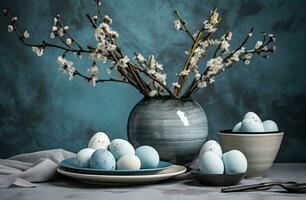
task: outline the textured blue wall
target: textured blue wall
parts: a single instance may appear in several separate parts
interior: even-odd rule
[[[132,56],[135,51],[139,51],[146,55],[154,53],[160,63],[164,64],[167,72],[174,74],[185,58],[184,51],[190,46],[189,39],[181,32],[175,32],[173,25],[174,18],[173,9],[179,9],[193,28],[199,27],[203,18],[207,16],[210,9],[217,5],[223,16],[221,31],[231,30],[234,34],[233,45],[237,45],[252,24],[255,28],[255,35],[263,31],[276,33],[278,41],[278,50],[268,61],[257,57],[248,67],[238,64],[228,72],[221,75],[213,85],[197,93],[193,96],[204,108],[208,115],[210,130],[210,138],[216,138],[217,130],[230,128],[249,110],[255,111],[264,119],[274,119],[286,134],[277,160],[283,162],[306,162],[306,136],[306,95],[305,36],[306,32],[305,13],[306,2],[301,0],[291,1],[266,1],[262,0],[244,1],[235,0],[227,1],[199,0],[195,1],[137,0],[105,0],[103,10],[114,19],[113,28],[120,33],[120,43],[128,55]],[[0,157],[5,157],[18,153],[50,148],[63,148],[74,151],[85,145],[92,133],[102,130],[110,134],[111,138],[126,137],[126,125],[129,112],[141,97],[139,93],[127,85],[107,83],[94,88],[89,86],[85,81],[77,78],[69,82],[66,77],[58,72],[58,67],[55,60],[60,53],[54,50],[46,50],[44,57],[34,56],[33,52],[21,44],[14,35],[7,33],[7,20],[1,16],[0,21],[0,141]],[[94,44],[91,29],[85,17],[86,13],[95,14],[95,7],[93,1],[57,0],[43,1],[25,0],[27,1],[6,0],[1,2],[1,8],[8,8],[19,16],[18,22],[31,33],[32,38],[48,38],[50,27],[54,16],[59,12],[81,42]],[[86,66],[86,59],[82,59],[77,65]]]

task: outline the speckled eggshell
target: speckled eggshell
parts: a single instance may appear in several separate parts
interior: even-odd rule
[[[81,150],[76,154],[74,161],[75,166],[83,168],[88,168],[89,166],[89,162],[92,155],[95,151],[95,149],[90,148],[86,148]]]
[[[243,120],[248,118],[252,118],[255,122],[261,122],[262,124],[262,121],[258,115],[256,113],[252,112],[249,112],[245,114],[243,118]]]
[[[88,148],[92,148],[97,150],[98,149],[107,149],[110,143],[110,141],[107,135],[103,132],[98,132],[94,134],[91,138],[88,144]]]
[[[265,132],[264,127],[261,121],[256,120],[253,118],[245,118],[242,122],[240,132]]]
[[[240,132],[242,122],[237,123],[234,127],[233,126],[232,132]]]
[[[141,163],[141,168],[143,169],[154,168],[158,166],[160,160],[158,152],[152,147],[150,146],[139,146],[135,151],[136,156],[140,159]]]
[[[91,157],[90,162],[90,168],[100,169],[107,170],[115,170],[116,166],[116,161],[114,157],[111,152],[105,149],[99,149],[95,151]]]
[[[211,151],[207,151],[199,158],[200,168],[200,172],[204,174],[223,174],[224,172],[224,166],[221,157],[216,153]]]
[[[137,156],[133,155],[124,155],[126,156],[122,156],[117,162],[117,169],[120,170],[139,170],[141,166],[141,162],[139,158]]]
[[[222,149],[218,142],[217,142],[214,140],[210,140],[206,142],[205,142],[202,147],[200,151],[199,156],[200,158],[205,152],[209,151],[212,151],[219,155],[221,158],[222,154]]]
[[[135,151],[133,147],[128,141],[121,139],[116,139],[112,141],[109,146],[109,149],[117,161],[118,160],[123,156],[126,155],[135,155]]]
[[[231,150],[231,151],[224,153],[222,157],[223,163],[224,163],[225,173],[243,173],[247,171],[247,166],[248,166],[246,157],[245,157],[243,153],[237,150]]]
[[[274,121],[270,120],[267,120],[263,122],[263,124],[265,132],[275,132],[279,130],[279,129],[277,125]]]

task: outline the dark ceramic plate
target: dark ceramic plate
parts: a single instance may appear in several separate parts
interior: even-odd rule
[[[268,134],[279,133],[283,132],[281,130],[277,131],[269,132],[232,132],[232,130],[223,130],[219,131],[219,133],[226,134]]]
[[[158,166],[155,168],[148,169],[132,170],[106,170],[90,168],[81,168],[74,165],[74,158],[70,158],[63,160],[59,165],[65,169],[75,172],[86,174],[106,175],[143,175],[154,174],[168,168],[168,167],[172,166],[172,164],[168,162],[160,161]]]
[[[223,174],[203,174],[198,170],[191,170],[191,172],[200,183],[204,185],[215,186],[227,186],[236,185],[245,177],[246,173],[241,173]]]

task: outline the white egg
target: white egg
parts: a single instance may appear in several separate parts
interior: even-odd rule
[[[210,140],[206,142],[205,142],[202,147],[199,154],[198,158],[197,158],[190,164],[190,168],[195,169],[199,169],[199,160],[205,152],[211,151],[215,153],[221,157],[222,155],[222,151],[221,147],[218,142],[217,142],[214,140]]]
[[[139,158],[137,156],[133,155],[124,155],[126,156],[122,156],[117,162],[117,169],[120,170],[139,170],[141,166],[141,162]]]
[[[88,168],[89,166],[89,162],[92,155],[95,151],[95,149],[90,148],[86,148],[81,150],[76,154],[76,156],[74,160],[74,162],[75,166],[84,168]]]
[[[97,150],[98,149],[107,149],[110,143],[110,141],[107,135],[103,132],[98,132],[94,134],[91,138],[88,144],[88,148],[92,148]]]
[[[277,125],[274,121],[270,120],[267,120],[263,122],[263,124],[265,132],[275,132],[279,130]]]
[[[233,126],[232,132],[240,132],[242,122],[237,123],[234,127]]]
[[[135,151],[133,147],[128,141],[121,139],[115,139],[110,143],[109,148],[109,149],[117,161],[118,160],[123,156],[128,155],[135,155]]]
[[[258,115],[256,113],[252,112],[248,112],[248,114],[247,112],[243,118],[243,120],[248,118],[252,118],[253,119],[257,122],[261,122],[262,124],[262,121]]]
[[[250,118],[246,118],[242,121],[241,126],[240,132],[264,132],[264,127],[261,121],[259,121],[251,117]]]

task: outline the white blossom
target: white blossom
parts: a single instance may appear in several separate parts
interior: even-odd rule
[[[171,84],[176,88],[180,88],[182,86],[177,82]]]
[[[97,66],[96,65],[92,65],[92,66],[87,69],[89,70],[87,70],[91,77],[91,80],[90,80],[93,86],[96,86],[96,82],[98,79],[98,73],[99,71]]]
[[[207,86],[207,85],[206,81],[200,81],[197,86],[200,88],[208,87]]]
[[[98,18],[98,17],[99,16],[95,15],[91,17],[93,18],[92,19],[96,21]]]
[[[244,61],[245,65],[249,65],[250,64],[250,60],[246,60]]]
[[[251,53],[247,53],[244,57],[249,60],[250,59],[252,58],[253,54]]]
[[[57,63],[58,63],[60,67],[59,70],[65,74],[68,75],[69,79],[72,80],[74,76],[75,71],[76,71],[73,65],[75,64],[71,61],[67,60],[62,56],[59,56],[57,59]]]
[[[190,70],[185,70],[181,71],[179,75],[181,76],[185,76],[189,74],[190,72]]]
[[[17,17],[16,16],[12,18],[12,21],[15,22],[17,21]]]
[[[176,30],[180,30],[182,27],[181,21],[178,19],[174,21],[175,27]]]
[[[108,74],[111,74],[113,68],[111,67],[106,67],[105,69]]]
[[[255,49],[259,49],[263,44],[263,42],[261,41],[257,41],[256,46],[255,44]]]
[[[158,92],[156,91],[158,90],[152,90],[149,92],[149,96],[152,97],[156,96]]]
[[[25,39],[26,38],[29,38],[30,37],[30,33],[29,35],[28,31],[25,31],[23,35]]]
[[[95,61],[98,62],[106,63],[107,59],[108,58],[97,51],[95,52],[94,52],[90,54],[90,58]]]
[[[220,57],[210,59],[207,63],[206,68],[208,69],[207,76],[215,75],[218,72],[222,69],[224,65],[223,63],[223,59],[219,56]]]
[[[52,31],[50,34],[50,38],[54,39],[55,37],[55,35]]]
[[[54,25],[57,25],[58,20],[57,17],[54,17],[54,21],[53,19]]]
[[[140,63],[142,64],[146,62],[146,60],[142,54],[138,53],[136,53],[134,59],[135,59]]]
[[[66,40],[66,44],[71,45],[72,43],[72,39],[71,38],[67,38]]]
[[[252,33],[248,33],[248,37],[252,37]]]
[[[106,50],[109,51],[113,51],[118,47],[116,45],[112,44],[107,44],[106,46]]]
[[[8,32],[13,32],[14,31],[14,27],[12,25],[8,25]]]
[[[229,41],[232,39],[232,32],[228,32],[225,37],[226,40]]]
[[[62,37],[64,35],[64,31],[63,28],[60,28],[60,30],[59,28],[57,32],[58,36]]]
[[[44,48],[38,47],[32,47],[32,51],[38,55],[36,56],[42,56],[43,54],[43,52]]]
[[[52,26],[52,32],[54,32],[58,30],[58,27],[56,26]]]
[[[220,45],[222,52],[227,53],[229,51],[229,47],[230,45],[228,41],[224,40],[221,42],[221,47]]]
[[[111,23],[112,25],[112,19],[107,15],[105,15],[103,20],[105,24],[106,23],[110,25]]]
[[[127,63],[131,60],[126,56],[123,58],[119,59],[119,60],[116,64],[115,66],[118,66],[122,68],[127,68],[128,67]]]
[[[70,28],[68,26],[64,26],[64,30],[66,31]]]

